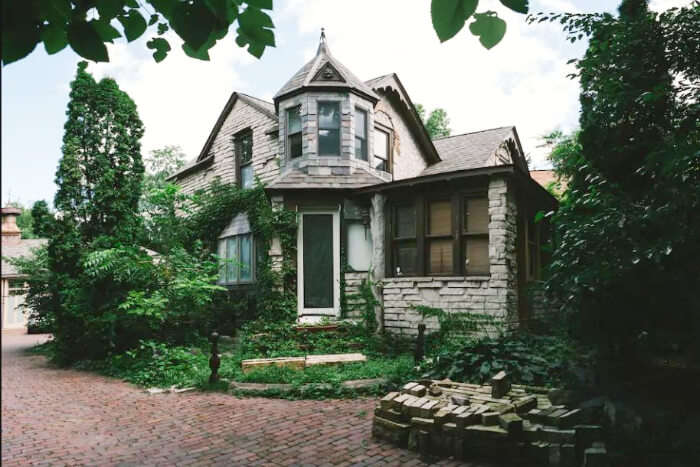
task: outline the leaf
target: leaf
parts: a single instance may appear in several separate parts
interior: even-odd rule
[[[506,31],[506,23],[497,16],[495,12],[491,11],[486,11],[488,12],[474,14],[475,21],[470,24],[470,30],[474,35],[479,36],[481,44],[486,48],[490,49],[500,42],[504,36]]]
[[[535,214],[534,221],[536,223],[537,223],[544,219],[545,215],[543,211],[539,211]]]
[[[262,9],[272,10],[273,8],[273,1],[271,0],[246,0],[246,3],[251,6],[253,6],[257,8]]]
[[[502,4],[512,10],[523,14],[527,14],[529,10],[528,0],[499,0]]]
[[[99,15],[100,19],[112,19],[116,17],[123,12],[124,6],[124,2],[121,0],[100,0],[96,5]]]
[[[41,38],[38,30],[35,25],[30,23],[20,24],[12,24],[6,25],[3,20],[2,37],[2,58],[4,65],[23,58],[32,52]]]
[[[224,24],[229,25],[233,22],[238,14],[238,10],[236,4],[230,0],[205,0],[205,2],[211,12]]]
[[[115,28],[109,24],[109,20],[93,20],[88,23],[97,31],[104,43],[105,42],[113,43],[113,39],[121,37],[121,33]]]
[[[170,23],[171,26],[180,37],[185,41],[190,51],[199,50],[208,40],[212,31],[216,26],[216,18],[208,8],[200,3],[193,4],[183,3],[178,3],[173,12]]]
[[[108,52],[102,39],[98,33],[91,25],[84,21],[74,22],[68,26],[67,32],[68,42],[73,50],[79,55],[87,59],[98,62],[102,61],[104,62],[109,61]]]
[[[153,56],[156,62],[160,62],[167,56],[167,52],[171,51],[171,47],[167,40],[163,38],[153,38],[145,44],[150,49],[155,49]]]
[[[65,28],[48,25],[41,32],[41,40],[43,41],[45,49],[48,54],[54,54],[65,48],[67,46],[68,42],[67,36]]]
[[[441,42],[444,42],[455,36],[464,26],[466,21],[476,10],[478,4],[478,0],[432,0],[431,5],[431,17],[433,26],[436,33]]]
[[[156,14],[152,14],[150,18],[148,24],[148,26],[151,26],[157,23],[159,18],[160,17]]]
[[[133,9],[128,11],[128,15],[121,15],[117,18],[123,26],[125,35],[128,41],[130,42],[140,37],[145,31],[147,27],[147,23],[141,14],[137,10]]]
[[[183,51],[190,57],[195,58],[206,61],[210,60],[208,52],[208,48],[203,47],[197,50],[193,49],[189,44],[183,42],[182,47]]]

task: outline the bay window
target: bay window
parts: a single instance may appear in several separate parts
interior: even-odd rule
[[[231,221],[218,238],[218,255],[220,260],[219,283],[226,285],[236,285],[250,283],[255,280],[255,245],[247,215],[239,212]]]
[[[320,156],[340,156],[340,126],[341,128],[340,106],[340,102],[318,102],[318,152]]]

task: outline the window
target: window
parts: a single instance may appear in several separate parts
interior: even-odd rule
[[[427,250],[428,254],[428,274],[448,274],[453,272],[453,245],[452,222],[452,206],[450,200],[441,200],[439,201],[431,201],[428,206],[428,220],[426,237],[427,237],[428,246]]]
[[[367,112],[356,108],[355,111],[355,158],[366,161],[368,157],[367,144]]]
[[[253,139],[251,130],[244,130],[234,136],[234,149],[236,157],[237,171],[237,178],[238,186],[242,188],[252,188],[254,181],[253,174],[252,159]]]
[[[465,270],[466,274],[489,274],[488,229],[489,220],[488,207],[488,198],[468,197],[464,199],[464,218],[463,245]]]
[[[393,206],[390,219],[391,248],[388,274],[397,275],[480,275],[489,274],[489,231],[488,197],[482,195],[476,196],[455,194],[444,198],[423,199],[422,195],[412,202]]]
[[[402,206],[398,206],[394,209],[393,220],[393,237],[392,248],[394,259],[393,263],[394,267],[393,273],[397,276],[404,275],[415,274],[418,269],[417,259],[416,222],[416,211],[414,205],[406,205]]]
[[[338,102],[318,102],[318,150],[320,156],[340,156],[340,106]]]
[[[389,162],[390,144],[390,136],[388,132],[379,129],[375,129],[374,136],[374,159],[372,164],[375,169],[390,172]]]
[[[370,267],[372,252],[372,240],[369,226],[361,222],[356,222],[347,221],[347,262],[352,271],[368,271]]]
[[[290,158],[296,158],[302,156],[302,126],[299,106],[287,110],[287,152]]]
[[[253,244],[252,234],[247,234],[235,235],[219,239],[218,250],[219,257],[224,260],[221,265],[219,283],[224,284],[232,285],[252,282],[254,277]]]

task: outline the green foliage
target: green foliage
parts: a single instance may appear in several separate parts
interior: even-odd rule
[[[41,200],[34,203],[31,209],[31,215],[34,234],[40,238],[48,238],[51,232],[54,220],[53,214],[50,210],[46,201]]]
[[[28,288],[24,303],[25,311],[27,313],[28,327],[33,330],[52,330],[55,318],[52,312],[54,303],[51,291],[51,274],[48,268],[48,250],[46,245],[33,250],[31,256],[7,259],[9,262],[25,275]]]
[[[416,107],[417,112],[427,131],[431,138],[434,139],[445,137],[451,135],[450,120],[445,110],[441,108],[437,108],[431,111],[429,116],[426,119],[426,110],[421,104],[417,104]]]
[[[344,298],[352,303],[352,305],[346,305],[352,310],[360,310],[362,318],[366,331],[370,334],[375,332],[377,328],[377,323],[375,311],[376,307],[382,305],[375,296],[372,288],[373,282],[368,279],[363,279],[359,288],[357,294],[347,294]]]
[[[480,0],[431,0],[431,16],[434,30],[442,43],[455,36],[464,26],[471,16],[474,20],[469,27],[472,34],[479,37],[481,43],[485,48],[490,49],[502,40],[506,31],[506,23],[493,11],[487,11],[480,13],[475,13]],[[525,15],[529,10],[528,0],[501,0],[502,4],[511,10]]]
[[[227,36],[230,28],[236,26],[236,43],[241,47],[247,46],[249,53],[260,59],[266,47],[275,45],[272,20],[264,10],[272,10],[272,0],[224,0],[218,1],[202,0],[186,1],[160,0],[147,0],[147,6],[134,0],[114,0],[95,2],[91,0],[48,0],[43,2],[11,1],[3,2],[3,44],[2,63],[7,64],[23,58],[33,51],[38,43],[42,42],[48,54],[54,54],[62,50],[68,45],[83,58],[95,61],[109,61],[106,44],[123,37],[130,43],[142,36],[150,29],[155,29],[158,36],[162,36],[171,29],[184,41],[182,48],[188,56],[209,61],[208,51],[220,40]],[[169,42],[163,37],[154,37],[146,43],[157,62],[162,61],[171,49]]]
[[[569,183],[559,210],[551,217],[555,227],[555,248],[545,288],[553,303],[569,313],[571,326],[621,357],[631,358],[642,343],[638,337],[646,334],[659,350],[672,343],[690,353],[700,354],[695,337],[700,327],[700,303],[696,291],[700,285],[700,267],[696,260],[700,255],[700,220],[696,214],[700,206],[700,89],[688,82],[698,82],[700,66],[698,51],[700,47],[700,10],[697,5],[658,14],[647,11],[645,2],[624,1],[618,18],[608,15],[544,15],[541,20],[560,20],[572,40],[590,36],[590,45],[584,57],[576,63],[582,89],[581,132],[570,136],[554,135],[557,143],[551,156],[556,170]]]
[[[569,384],[574,380],[572,365],[587,362],[590,356],[567,340],[558,337],[538,336],[523,334],[503,335],[497,338],[484,338],[468,339],[457,345],[442,347],[433,352],[423,363],[421,369],[423,377],[437,379],[448,378],[454,381],[482,384],[499,371],[503,370],[507,372],[512,382],[520,384],[552,386],[559,386]]]

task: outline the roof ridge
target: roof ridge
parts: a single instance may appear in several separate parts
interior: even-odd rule
[[[469,135],[479,133],[498,130],[503,129],[507,129],[514,128],[514,125],[505,125],[507,126],[498,127],[487,129],[468,132],[463,133],[455,135],[451,135],[434,139],[433,141],[437,141],[456,137]]]
[[[391,76],[395,75],[395,73],[391,72],[393,73],[389,73],[379,76],[375,77],[365,81],[366,84],[370,82],[375,81]]]
[[[260,101],[266,103],[270,105],[274,105],[273,102],[268,101],[249,94],[238,91],[235,91],[240,95],[241,95]]]

